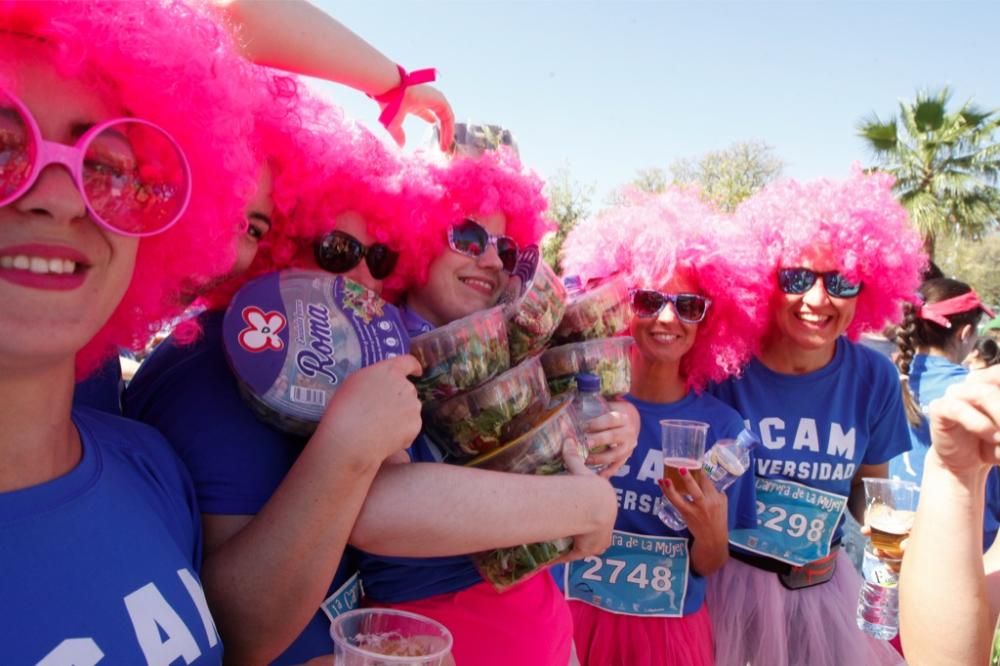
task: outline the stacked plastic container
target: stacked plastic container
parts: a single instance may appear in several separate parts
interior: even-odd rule
[[[424,430],[447,456],[446,461],[477,468],[525,474],[555,474],[565,472],[562,454],[564,444],[576,445],[582,457],[588,455],[581,425],[572,404],[577,373],[592,373],[600,378],[602,395],[617,397],[629,391],[631,338],[615,337],[627,329],[631,316],[628,289],[619,277],[569,295],[562,281],[538,258],[537,247],[523,251],[502,305],[455,322],[411,340],[411,351],[425,368],[418,385],[424,403]],[[571,548],[573,540],[567,539],[500,549],[474,556],[482,574],[501,591],[543,568]],[[558,339],[558,346],[547,348],[551,339]]]
[[[575,390],[576,375],[586,373],[598,375],[601,385],[601,394],[606,397],[617,398],[629,391],[631,380],[630,352],[633,342],[631,337],[621,336],[628,328],[632,315],[628,286],[621,277],[614,276],[586,289],[578,286],[572,288],[564,316],[552,339],[552,347],[542,354],[541,361],[551,392],[554,396]],[[575,281],[567,277],[568,284],[574,285]]]

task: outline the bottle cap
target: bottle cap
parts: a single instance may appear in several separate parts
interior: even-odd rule
[[[590,373],[582,373],[575,376],[576,377],[577,390],[582,393],[599,393],[601,389],[600,379],[597,375]]]

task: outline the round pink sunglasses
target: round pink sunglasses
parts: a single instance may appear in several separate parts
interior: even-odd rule
[[[87,130],[73,146],[43,139],[37,123],[25,105],[11,93],[0,88],[0,208],[16,201],[31,189],[44,169],[53,164],[60,164],[68,170],[93,220],[110,231],[126,236],[145,237],[163,233],[178,221],[188,206],[191,194],[190,169],[184,153],[174,139],[162,129],[147,121],[131,118],[120,118],[103,122]]]

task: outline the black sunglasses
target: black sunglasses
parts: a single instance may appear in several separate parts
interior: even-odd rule
[[[338,274],[347,272],[354,268],[364,259],[373,278],[382,280],[391,274],[397,262],[399,255],[383,243],[374,243],[367,247],[354,237],[342,231],[333,231],[324,236],[314,244],[314,252],[317,263],[321,268],[329,272]]]
[[[632,292],[632,302],[633,310],[639,318],[649,318],[656,317],[668,303],[672,304],[677,317],[683,322],[690,324],[700,323],[704,319],[711,304],[711,300],[701,295],[688,293],[668,294],[654,290],[637,289]]]
[[[778,280],[779,286],[784,293],[797,295],[806,293],[812,288],[818,277],[822,277],[824,288],[829,296],[837,298],[854,298],[860,293],[862,284],[849,281],[839,271],[816,272],[806,268],[797,267],[778,269]]]
[[[501,261],[505,272],[512,273],[516,266],[518,258],[518,247],[516,241],[507,236],[495,236],[489,233],[484,227],[474,220],[467,219],[450,227],[448,234],[448,241],[451,249],[463,255],[476,258],[484,254],[489,246],[494,246]]]

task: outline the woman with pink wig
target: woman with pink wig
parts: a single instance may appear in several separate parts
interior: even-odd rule
[[[427,503],[440,535],[436,550],[428,549],[419,557],[387,557],[385,547],[373,539],[362,546],[361,575],[369,603],[412,611],[436,619],[450,629],[454,638],[453,652],[457,663],[487,666],[494,664],[551,665],[569,662],[572,634],[569,610],[551,575],[543,571],[500,594],[482,578],[468,554],[491,549],[576,535],[574,558],[604,551],[615,510],[611,484],[590,472],[578,458],[568,460],[572,475],[548,477],[465,469],[438,464],[442,456],[426,437],[415,441],[409,453],[414,463],[393,466],[399,475],[421,468],[473,483],[442,485],[419,494],[420,500]],[[427,164],[432,180],[440,189],[440,199],[429,203],[420,225],[408,230],[400,259],[399,277],[413,284],[404,295],[405,322],[413,336],[495,305],[517,260],[517,249],[537,242],[545,229],[542,183],[522,167],[513,152],[502,149],[474,158],[457,158],[445,164]],[[601,436],[623,443],[617,450],[626,458],[634,445],[634,426],[626,412],[607,415]],[[409,536],[397,530],[383,530],[380,539],[386,543]],[[441,507],[462,506],[452,517],[441,514]],[[360,530],[370,534],[374,525]]]
[[[910,447],[897,371],[886,357],[855,342],[861,334],[900,320],[903,303],[913,300],[926,259],[905,212],[892,195],[890,176],[855,172],[846,181],[782,182],[767,187],[736,210],[736,221],[754,232],[753,250],[767,262],[768,274],[758,285],[758,301],[768,304],[767,330],[761,349],[740,378],[727,380],[714,389],[715,395],[742,413],[762,442],[756,461],[756,486],[760,527],[730,532],[731,559],[708,583],[718,664],[782,666],[804,664],[820,666],[895,663],[901,659],[891,646],[860,631],[855,620],[860,579],[840,545],[844,510],[863,522],[864,502],[863,477],[887,477],[888,461]]]
[[[233,221],[242,206],[238,191],[214,191],[213,179],[237,182],[253,168],[240,134],[250,120],[240,101],[235,59],[229,58],[219,32],[180,4],[139,0],[126,4],[98,0],[91,2],[0,2],[0,294],[3,340],[0,344],[0,524],[0,557],[4,570],[4,614],[0,656],[2,663],[221,663],[222,647],[198,579],[202,538],[191,479],[160,434],[143,425],[71,405],[75,377],[82,377],[122,347],[137,349],[146,343],[153,323],[180,313],[179,294],[185,285],[223,271],[232,258]]]
[[[259,93],[254,139],[264,178],[247,208],[247,229],[265,232],[258,243],[247,234],[238,260],[225,281],[206,295],[207,311],[172,335],[145,361],[126,392],[126,414],[157,427],[167,436],[192,474],[203,519],[205,542],[204,578],[206,593],[227,646],[227,657],[238,663],[299,663],[331,651],[329,621],[320,606],[354,574],[352,557],[343,550],[374,476],[385,459],[410,443],[420,429],[420,404],[407,374],[421,371],[416,359],[406,354],[360,370],[345,381],[330,402],[314,436],[291,435],[259,421],[242,396],[223,349],[223,313],[233,294],[250,279],[283,268],[336,271],[379,292],[397,257],[398,235],[417,206],[413,188],[403,188],[399,156],[362,128],[344,119],[338,110],[307,97],[294,79],[257,71]],[[357,244],[372,258],[377,246],[383,259],[379,264],[355,254],[353,264],[343,250]]]
[[[705,474],[682,474],[684,487],[673,487],[663,474],[660,421],[669,418],[709,423],[706,449],[722,439],[735,439],[744,431],[743,419],[735,410],[704,392],[707,385],[738,373],[749,359],[763,331],[764,309],[753,288],[765,275],[760,258],[742,250],[747,244],[730,219],[721,217],[691,191],[670,190],[659,196],[631,193],[625,202],[577,225],[565,240],[563,266],[586,282],[620,273],[632,290],[632,387],[626,399],[637,408],[642,421],[636,453],[612,482],[623,501],[617,512],[615,550],[568,566],[566,588],[573,616],[576,648],[582,665],[645,665],[712,666],[714,662],[710,616],[704,602],[706,578],[720,568],[728,558],[728,528],[756,526],[753,478],[744,474],[722,494]],[[658,516],[662,500],[656,484],[687,524],[687,529],[672,530]],[[615,576],[614,565],[626,564]]]

